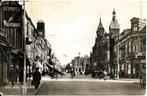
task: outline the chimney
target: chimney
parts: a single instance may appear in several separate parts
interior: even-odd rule
[[[37,31],[38,35],[43,37],[44,39],[45,37],[45,23],[43,21],[39,20],[37,23]]]

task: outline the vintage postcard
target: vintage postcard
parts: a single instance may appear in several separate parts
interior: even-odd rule
[[[0,96],[7,95],[32,95],[67,96],[81,96],[79,95],[88,96],[122,96],[133,95],[146,96],[146,24],[147,0],[0,0]]]

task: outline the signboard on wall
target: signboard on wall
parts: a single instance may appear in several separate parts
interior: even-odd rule
[[[5,1],[3,5],[2,3],[2,23],[3,27],[16,28],[17,28],[21,27],[22,23],[21,24],[22,20],[22,6],[17,3],[19,2],[14,2],[14,0],[12,4],[12,1]]]
[[[3,1],[1,5],[1,29],[4,36],[7,40],[10,46],[14,47],[12,48],[17,48],[21,49],[22,47],[22,22],[23,18],[22,20],[22,5],[19,4],[18,1]]]

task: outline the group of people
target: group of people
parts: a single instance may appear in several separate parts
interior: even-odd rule
[[[18,77],[18,73],[16,69],[15,69],[13,65],[10,66],[9,77],[9,81],[11,82],[12,88],[14,86],[17,81]],[[40,74],[39,69],[38,66],[32,74],[33,78],[32,83],[33,86],[34,84],[36,89],[37,89],[40,83],[41,77],[41,72]]]
[[[51,79],[55,78],[58,79],[58,74],[59,72],[53,68],[53,70],[52,68],[50,73]]]

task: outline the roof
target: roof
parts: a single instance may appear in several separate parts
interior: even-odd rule
[[[116,18],[115,19],[111,21],[109,28],[112,29],[119,29],[120,27],[118,22]]]
[[[109,27],[111,29],[119,29],[120,27],[118,22],[116,18],[116,13],[114,8],[112,15],[113,14],[112,20]]]
[[[104,28],[101,21],[101,17],[100,19],[100,23],[99,21],[98,30],[100,28]]]

